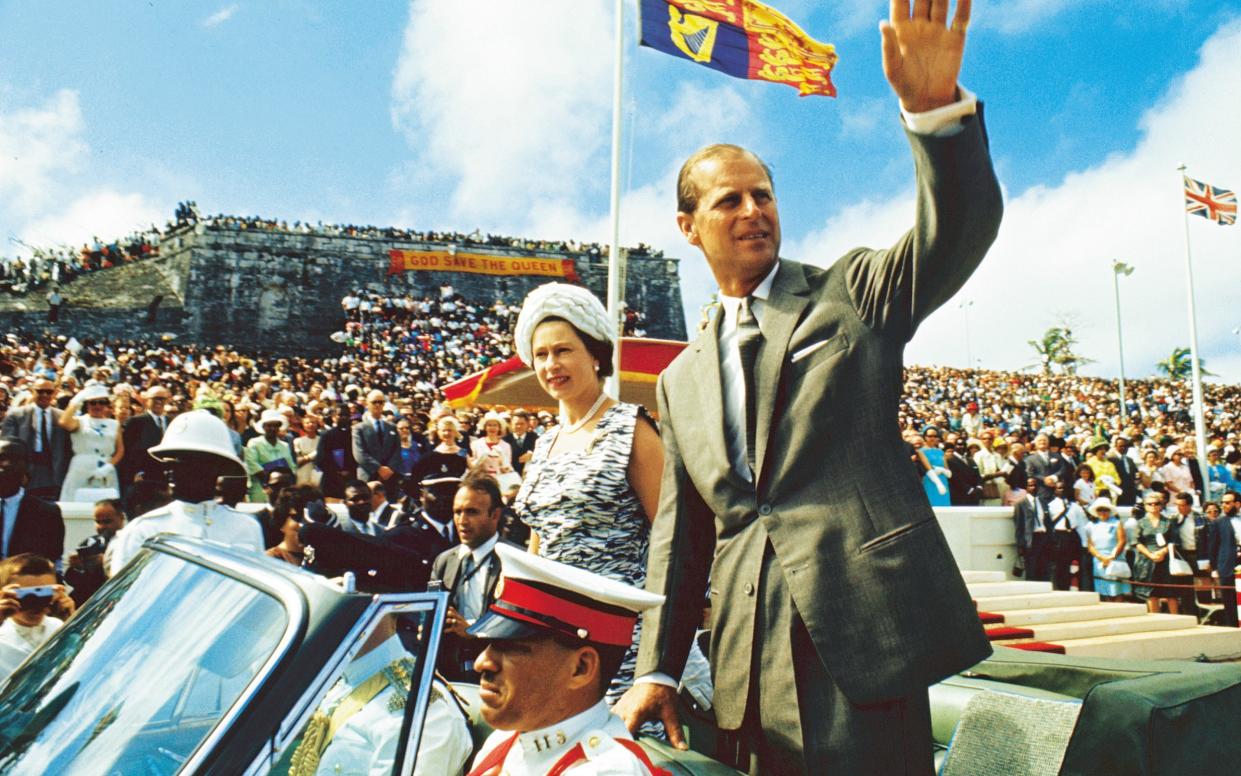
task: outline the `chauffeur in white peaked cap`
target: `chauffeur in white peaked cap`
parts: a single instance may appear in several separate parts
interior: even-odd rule
[[[221,419],[205,409],[179,414],[169,425],[160,444],[148,450],[151,456],[166,463],[173,485],[173,502],[133,519],[118,533],[113,542],[109,574],[115,574],[139,551],[144,541],[158,534],[167,533],[200,538],[263,552],[264,545],[261,527],[255,517],[215,502],[216,481],[220,477],[246,477],[245,466],[235,454],[228,428]]]
[[[664,597],[585,571],[499,543],[495,551],[501,561],[502,575],[496,589],[496,603],[467,631],[488,643],[474,664],[479,673],[483,718],[496,729],[480,750],[469,776],[542,776],[551,773],[579,776],[594,775],[649,776],[667,773],[653,764],[604,701],[604,694],[630,643],[639,613],[662,602]]]

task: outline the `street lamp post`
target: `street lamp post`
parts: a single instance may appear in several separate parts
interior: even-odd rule
[[[1119,431],[1123,432],[1127,416],[1127,411],[1125,395],[1125,372],[1123,354],[1123,341],[1119,287],[1119,278],[1122,274],[1129,277],[1135,269],[1119,260],[1113,260],[1112,266],[1113,270],[1114,292],[1120,373],[1119,382]]]

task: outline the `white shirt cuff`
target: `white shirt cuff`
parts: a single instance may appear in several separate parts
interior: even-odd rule
[[[977,113],[977,96],[958,83],[959,101],[925,112],[911,113],[902,109],[901,114],[907,128],[915,134],[944,136],[954,134],[962,128],[961,119]]]
[[[636,684],[651,683],[665,686],[677,689],[679,682],[663,672],[654,672],[636,678],[633,682]]]

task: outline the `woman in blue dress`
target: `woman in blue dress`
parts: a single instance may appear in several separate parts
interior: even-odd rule
[[[1111,501],[1105,497],[1094,499],[1088,509],[1092,521],[1088,527],[1087,540],[1087,548],[1093,559],[1093,569],[1095,590],[1103,600],[1111,601],[1122,600],[1130,593],[1129,583],[1114,576],[1114,570],[1109,570],[1110,565],[1125,551],[1125,533]]]
[[[948,471],[943,450],[939,447],[940,439],[939,430],[933,426],[927,426],[923,432],[921,446],[916,439],[915,443],[930,468],[923,475],[923,486],[932,507],[951,506],[947,480]]]

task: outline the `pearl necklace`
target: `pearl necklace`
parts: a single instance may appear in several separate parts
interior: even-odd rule
[[[597,399],[585,415],[575,423],[571,424],[568,423],[565,415],[561,414],[559,418],[562,428],[561,434],[572,434],[581,428],[595,416],[607,398],[606,392],[601,391]]]

